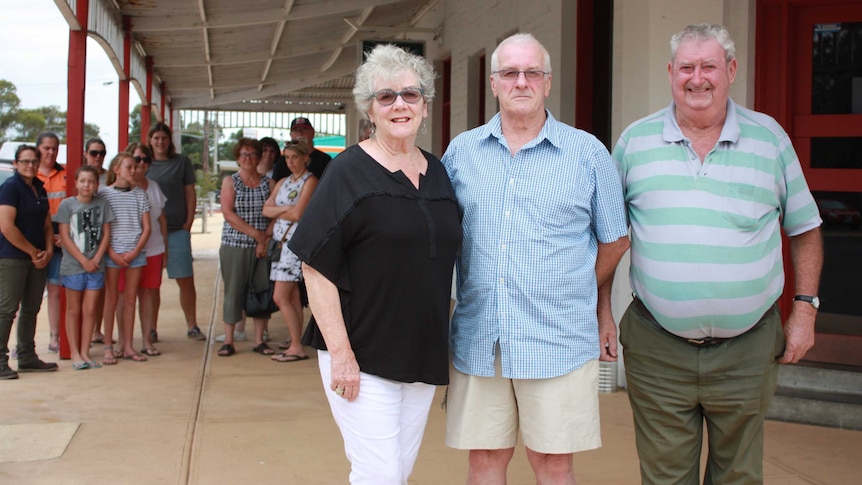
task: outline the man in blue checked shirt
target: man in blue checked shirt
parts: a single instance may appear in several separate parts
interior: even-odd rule
[[[456,262],[458,295],[449,337],[453,358],[447,406],[447,446],[470,450],[468,483],[505,483],[506,471],[520,432],[538,483],[574,483],[572,453],[601,446],[598,404],[598,360],[616,361],[616,329],[610,310],[610,286],[616,264],[629,245],[620,178],[607,150],[594,136],[556,121],[543,106],[552,86],[549,52],[530,34],[517,34],[503,41],[492,55],[490,85],[501,110],[488,124],[455,137],[442,159],[464,214],[462,254]]]

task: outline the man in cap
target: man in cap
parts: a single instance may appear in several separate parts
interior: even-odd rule
[[[327,165],[332,157],[326,153],[314,148],[313,141],[315,135],[315,131],[309,119],[303,117],[299,117],[292,120],[290,128],[291,141],[301,140],[306,142],[310,150],[310,159],[308,163],[308,170],[319,179],[321,178]],[[273,169],[273,180],[276,182],[290,174],[289,170],[284,159],[280,157],[276,162]]]

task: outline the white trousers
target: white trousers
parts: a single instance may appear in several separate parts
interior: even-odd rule
[[[347,457],[351,464],[350,483],[354,485],[406,485],[417,457],[435,390],[435,386],[423,383],[403,383],[360,372],[360,387],[358,397],[350,402],[334,393],[330,388],[331,380],[331,357],[327,351],[318,351],[318,359],[323,386],[335,421],[341,431]]]

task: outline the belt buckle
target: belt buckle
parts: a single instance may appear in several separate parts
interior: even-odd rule
[[[696,339],[690,338],[686,340],[689,344],[697,346],[703,346],[707,344],[709,342],[705,339]]]

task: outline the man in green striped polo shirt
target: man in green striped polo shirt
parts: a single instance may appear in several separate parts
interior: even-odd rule
[[[698,484],[704,420],[708,434],[709,450],[704,484],[762,484],[763,420],[776,386],[779,363],[796,363],[814,343],[814,324],[819,301],[816,297],[822,261],[821,220],[790,139],[774,118],[736,105],[727,94],[737,71],[734,44],[725,27],[701,24],[687,27],[671,38],[671,59],[667,67],[674,102],[664,109],[632,124],[625,130],[612,153],[621,173],[631,231],[631,283],[636,297],[620,323],[630,401],[633,411],[643,484]],[[783,328],[776,303],[784,288],[781,229],[789,236],[796,300]]]

